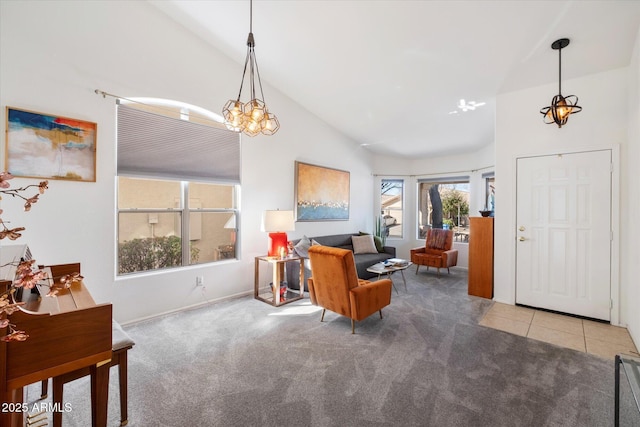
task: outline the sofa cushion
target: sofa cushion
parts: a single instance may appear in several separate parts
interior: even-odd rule
[[[319,236],[313,238],[316,240],[322,245],[326,246],[341,247],[347,245],[351,245],[352,243],[351,238],[353,234],[341,234],[337,235]]]
[[[372,235],[363,235],[361,236],[352,236],[352,240],[354,251],[353,249],[354,254],[364,254],[379,253],[375,245],[374,240]]]
[[[363,254],[355,255],[355,259],[357,272],[360,279],[376,278],[377,273],[365,271],[374,264],[396,256],[395,247],[385,246],[382,253]],[[309,239],[313,245],[316,242],[324,246],[333,246],[353,251],[351,236],[358,234],[353,233],[351,234],[345,234],[322,236],[317,236]],[[299,289],[300,286],[299,279],[300,272],[298,263],[288,263],[286,270],[287,281],[290,289]],[[303,282],[305,291],[307,291],[307,280],[311,275],[309,259],[304,259],[304,278]],[[294,245],[299,243],[299,240],[291,240]]]
[[[311,245],[311,241],[310,240],[307,236],[303,236],[295,246],[294,245],[294,250],[298,256],[304,258],[308,258],[308,249],[309,249]]]
[[[384,251],[384,246],[382,240],[379,236],[375,236],[375,234],[373,237],[376,248],[379,253],[383,253]],[[359,234],[360,235],[367,235],[371,233],[368,233],[360,231]]]

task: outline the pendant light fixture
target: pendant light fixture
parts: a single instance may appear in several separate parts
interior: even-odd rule
[[[250,30],[247,41],[247,52],[241,84],[237,99],[232,99],[227,102],[223,108],[223,112],[224,123],[228,129],[238,132],[242,132],[251,137],[255,136],[261,133],[267,135],[272,135],[277,132],[280,126],[279,122],[275,115],[269,112],[264,100],[264,96],[256,58],[254,49],[255,45],[254,36],[252,32],[252,0],[250,0]],[[249,69],[249,84],[250,100],[244,104],[240,100],[245,79],[247,72],[247,66]],[[256,98],[256,78],[259,89],[261,98]]]
[[[560,129],[567,121],[570,114],[579,113],[583,108],[577,105],[578,97],[574,95],[570,95],[565,98],[561,93],[561,50],[570,44],[570,40],[566,38],[562,38],[552,43],[551,48],[559,51],[559,88],[558,95],[554,96],[550,106],[542,108],[540,112],[544,117],[544,123],[549,124],[556,123]]]

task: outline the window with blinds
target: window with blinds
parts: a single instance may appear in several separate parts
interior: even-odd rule
[[[239,134],[208,124],[191,122],[185,108],[168,110],[164,106],[161,114],[155,111],[146,111],[150,106],[132,106],[117,104],[117,173],[118,215],[117,219],[118,275],[174,268],[236,258],[236,242],[238,210],[237,196],[240,182],[240,145]]]
[[[149,176],[159,178],[221,182],[236,184],[240,183],[240,138],[238,133],[227,130],[147,111],[134,107],[118,104],[117,121],[117,167],[118,175],[126,175]]]

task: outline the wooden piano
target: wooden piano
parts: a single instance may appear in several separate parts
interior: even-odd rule
[[[23,387],[53,377],[85,367],[90,367],[91,377],[92,425],[96,427],[106,427],[109,372],[108,366],[101,368],[110,360],[112,352],[112,304],[96,304],[83,283],[79,281],[74,283],[70,288],[62,291],[54,298],[46,297],[47,288],[43,288],[41,292],[42,296],[25,289],[16,299],[25,302],[20,312],[16,312],[10,316],[11,322],[30,336],[23,342],[0,342],[0,399],[2,403],[23,403]],[[24,427],[24,415],[23,411],[13,412],[0,412],[0,426]],[[74,272],[80,272],[80,263],[49,266],[54,280],[59,280],[60,276]],[[16,405],[2,405],[5,409]],[[8,286],[11,282],[3,281],[4,286]]]

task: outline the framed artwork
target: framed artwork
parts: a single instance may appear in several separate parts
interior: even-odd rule
[[[314,165],[296,161],[295,166],[295,209],[296,221],[316,221],[349,220],[350,189],[350,172]]]
[[[96,146],[97,124],[81,120],[29,111],[7,107],[5,166],[5,170],[16,176],[22,177],[96,182]]]

